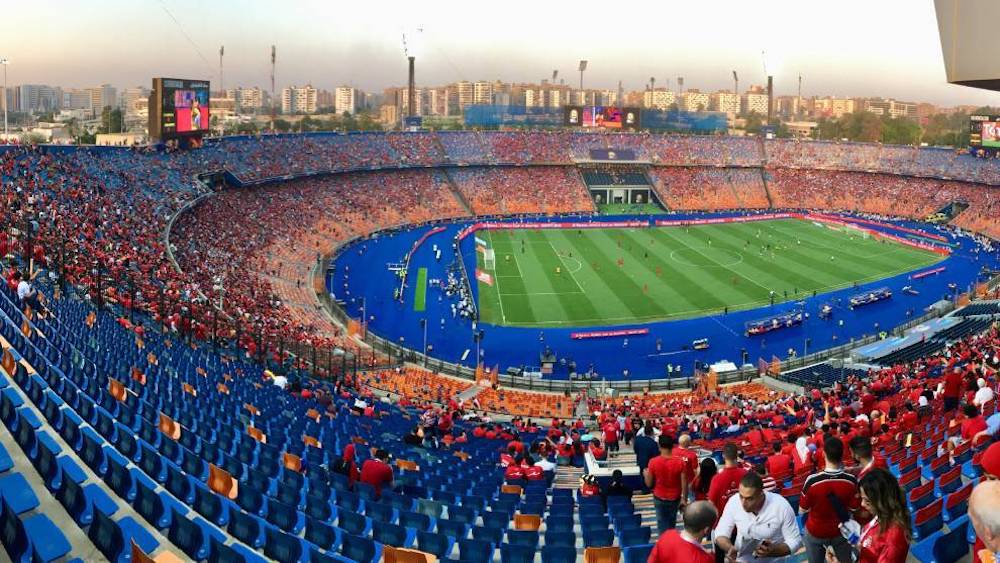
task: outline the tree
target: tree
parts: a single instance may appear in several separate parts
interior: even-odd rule
[[[109,133],[117,133],[123,130],[123,116],[120,109],[109,106],[105,106],[102,112],[100,125],[98,129],[98,133],[106,134]]]
[[[276,119],[274,122],[274,127],[276,131],[287,132],[291,130],[291,124],[289,121],[282,119]]]
[[[749,134],[759,134],[763,125],[764,118],[759,113],[753,112],[746,116],[744,130]]]

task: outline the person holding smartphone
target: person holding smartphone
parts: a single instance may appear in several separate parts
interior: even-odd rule
[[[761,476],[755,472],[749,472],[741,478],[737,494],[729,497],[715,530],[715,545],[723,552],[727,563],[777,563],[785,561],[803,545],[793,509],[787,500],[775,493],[765,492]],[[734,528],[736,532],[735,542],[731,538]]]
[[[855,561],[859,563],[905,563],[909,552],[909,545],[912,532],[910,512],[903,492],[894,476],[889,472],[879,467],[866,472],[859,482],[861,507],[872,515],[872,519],[866,524],[862,531]],[[826,563],[852,563],[839,559],[831,545],[826,552]]]

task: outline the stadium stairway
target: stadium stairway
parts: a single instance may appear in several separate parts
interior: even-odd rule
[[[768,203],[768,208],[774,208],[774,203],[772,195],[770,191],[767,179],[767,174],[766,169],[762,167],[758,169],[761,175],[762,184],[763,184],[765,193]]]
[[[460,403],[469,402],[481,393],[487,388],[481,385],[476,384],[471,386],[467,389],[463,391],[456,396],[456,401]]]
[[[584,472],[582,468],[567,466],[560,466],[556,468],[555,475],[552,484],[552,488],[557,489],[570,489],[575,490],[580,488],[580,479]]]
[[[467,199],[464,197],[451,175],[446,171],[443,175],[446,179],[450,190],[453,196],[467,214],[471,216],[475,215]]]

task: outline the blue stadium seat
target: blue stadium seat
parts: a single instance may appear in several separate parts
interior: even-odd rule
[[[563,531],[548,529],[545,534],[545,546],[554,546],[575,547],[576,543],[576,534],[572,531]]]
[[[495,546],[491,542],[471,539],[460,539],[457,541],[459,553],[459,561],[466,563],[492,562],[494,556]]]
[[[304,538],[324,550],[331,551],[335,551],[340,547],[342,539],[341,529],[328,525],[321,521],[307,517],[306,521]]]
[[[386,545],[408,548],[413,545],[413,542],[416,536],[416,531],[411,528],[380,521],[373,521],[372,526],[372,539]]]
[[[541,559],[542,563],[562,563],[576,560],[577,554],[575,547],[563,546],[555,546],[545,545],[541,551]]]
[[[262,520],[255,516],[238,510],[233,510],[230,515],[229,521],[226,528],[233,537],[253,548],[258,548],[262,547],[265,541],[264,530],[265,526]]]
[[[433,554],[441,560],[445,560],[449,558],[454,547],[455,541],[446,535],[423,531],[418,531],[416,535],[417,537],[417,546],[419,550]]]
[[[535,548],[527,545],[514,545],[505,543],[500,545],[501,563],[534,563],[535,552]]]
[[[646,563],[655,544],[648,544],[646,545],[641,545],[631,546],[623,548],[623,563]]]
[[[361,563],[373,563],[380,560],[381,552],[380,545],[369,539],[354,535],[345,533],[342,537],[342,541],[340,553],[345,557]]]
[[[263,551],[265,555],[275,560],[283,562],[292,562],[303,560],[303,557],[308,556],[308,552],[303,545],[300,539],[296,537],[272,528],[267,527],[265,531],[266,539]]]

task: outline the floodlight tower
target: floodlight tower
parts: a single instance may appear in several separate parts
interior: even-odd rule
[[[419,46],[420,36],[423,30],[418,27],[413,30],[408,37],[406,31],[403,32],[402,37],[404,54],[407,58],[408,62],[408,84],[407,101],[408,105],[407,116],[409,118],[416,116],[415,73],[415,60]]]
[[[3,100],[3,109],[4,129],[5,141],[8,134],[8,114],[7,101],[8,97],[7,74],[7,67],[9,64],[9,59],[0,56],[0,66],[3,66],[4,77]]]
[[[578,69],[580,73],[580,85],[581,97],[583,90],[583,76],[588,64],[588,60],[580,60],[579,63]],[[585,99],[584,102],[585,104]]]
[[[271,112],[270,127],[272,132],[274,131],[275,123],[275,77],[276,55],[276,48],[273,44],[271,47],[271,74],[270,78],[271,82]]]

